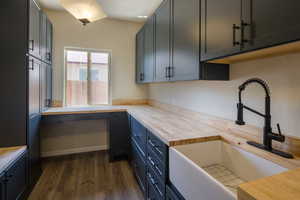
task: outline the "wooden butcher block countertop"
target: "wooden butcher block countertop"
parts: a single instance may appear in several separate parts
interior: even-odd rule
[[[26,151],[26,146],[18,146],[14,147],[6,147],[0,148],[0,174],[12,163],[21,155]]]

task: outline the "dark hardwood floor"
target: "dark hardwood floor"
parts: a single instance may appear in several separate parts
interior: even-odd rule
[[[121,161],[110,163],[109,164],[107,152],[101,151],[103,152],[95,152],[58,157],[45,160],[43,164],[43,173],[39,181],[35,187],[28,200],[142,200],[143,198],[142,194],[131,169],[127,161]]]

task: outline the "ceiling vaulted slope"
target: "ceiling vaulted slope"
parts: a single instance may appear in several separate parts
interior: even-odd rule
[[[150,16],[160,4],[163,0],[97,0],[100,4],[107,15],[108,17],[117,19],[141,22],[146,20],[138,17],[139,16]],[[56,10],[64,10],[64,8],[60,5],[59,0],[37,0],[41,5],[44,8]]]

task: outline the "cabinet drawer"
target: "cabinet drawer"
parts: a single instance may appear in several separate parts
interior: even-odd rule
[[[165,186],[164,182],[161,181],[156,175],[152,169],[148,167],[147,170],[147,179],[148,185],[152,186],[158,195],[161,199],[164,199],[165,195]]]
[[[135,140],[137,144],[143,152],[144,153],[146,153],[147,136],[147,132],[146,128],[141,125],[137,120],[132,117],[131,122],[131,131],[132,129],[131,137]]]
[[[6,196],[8,200],[13,200],[20,199],[24,192],[25,192],[27,184],[27,158],[25,153],[24,155],[9,168],[6,173],[7,182],[6,185]]]
[[[146,165],[141,154],[140,153],[137,146],[133,143],[132,148],[132,163],[135,175],[140,186],[144,194],[146,194]]]
[[[161,162],[156,154],[150,149],[148,149],[147,156],[147,162],[149,167],[151,167],[156,174],[161,180],[165,180],[165,167],[164,163]]]
[[[163,163],[167,162],[166,161],[167,151],[167,146],[158,138],[151,133],[149,131],[147,138],[147,144],[148,148],[152,150],[162,162]]]
[[[148,184],[148,193],[147,200],[163,200],[164,198],[160,195],[152,184]]]
[[[5,174],[3,173],[1,174],[0,175],[0,200],[5,200]]]

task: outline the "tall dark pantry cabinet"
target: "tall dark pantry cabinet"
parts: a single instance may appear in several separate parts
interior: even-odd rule
[[[0,38],[1,42],[0,49],[1,62],[0,73],[0,89],[1,93],[0,104],[1,108],[0,121],[0,147],[18,146],[27,145],[28,153],[28,189],[32,188],[38,179],[41,173],[40,158],[40,143],[39,128],[41,112],[50,106],[51,100],[52,46],[52,25],[45,14],[42,12],[37,3],[32,0],[1,0],[0,15],[2,19],[0,33]]]

